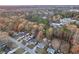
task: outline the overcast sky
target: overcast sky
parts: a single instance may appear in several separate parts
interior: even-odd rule
[[[79,5],[79,1],[77,0],[0,0],[0,5]]]

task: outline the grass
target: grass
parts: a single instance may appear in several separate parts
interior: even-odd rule
[[[32,19],[38,23],[42,23],[43,24],[48,25],[48,23],[49,23],[47,19],[44,19],[38,16],[33,16]]]

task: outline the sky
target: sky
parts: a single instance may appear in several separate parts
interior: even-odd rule
[[[77,0],[0,0],[0,5],[79,5],[79,1]]]

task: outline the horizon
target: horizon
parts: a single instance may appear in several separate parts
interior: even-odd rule
[[[0,5],[0,8],[5,9],[10,9],[23,8],[79,8],[79,5]]]

